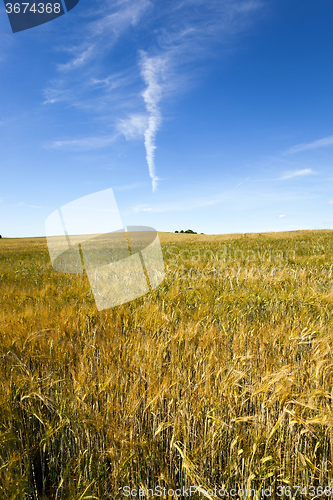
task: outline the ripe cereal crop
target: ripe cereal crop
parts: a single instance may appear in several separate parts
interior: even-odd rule
[[[215,236],[159,233],[167,273],[164,282],[149,294],[117,307],[98,312],[86,276],[56,273],[51,266],[45,238],[0,240],[0,423],[0,498],[24,500],[71,500],[124,498],[122,487],[149,489],[159,486],[173,489],[200,485],[204,492],[215,488],[252,488],[257,492],[271,486],[274,492],[279,485],[333,486],[333,280],[333,230]]]

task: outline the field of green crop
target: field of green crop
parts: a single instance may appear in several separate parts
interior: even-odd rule
[[[160,485],[161,498],[173,498],[166,491],[201,486],[190,498],[220,498],[217,490],[252,489],[247,498],[262,498],[261,488],[271,488],[272,498],[292,498],[296,485],[306,489],[296,498],[327,497],[333,487],[333,231],[300,231],[298,232],[215,236],[159,233],[165,262],[166,277],[163,283],[150,294],[112,309],[97,311],[86,275],[61,274],[52,269],[45,239],[0,239],[0,498],[8,500],[68,500],[138,498]],[[127,497],[129,488],[137,489],[137,496]]]

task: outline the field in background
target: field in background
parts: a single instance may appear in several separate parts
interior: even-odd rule
[[[0,240],[0,441],[0,499],[71,500],[125,498],[123,487],[140,488],[202,486],[202,494],[190,498],[219,498],[209,489],[254,488],[259,499],[261,487],[272,487],[272,498],[278,485],[333,486],[333,282],[333,231],[299,231],[291,233],[280,233],[215,236],[159,233],[166,265],[166,278],[160,287],[140,299],[102,312],[97,312],[86,275],[59,274],[51,268],[45,239]]]

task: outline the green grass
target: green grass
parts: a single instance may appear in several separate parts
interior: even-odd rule
[[[333,486],[333,342],[332,231],[299,232],[217,236],[160,233],[166,269],[165,281],[153,292],[132,302],[100,312],[96,309],[86,275],[59,274],[51,268],[45,239],[0,240],[0,410],[1,414],[0,451],[0,499],[70,500],[124,498],[122,487],[144,488],[201,486],[206,495],[217,499],[208,489],[254,488],[259,499],[261,487],[272,487],[273,494],[278,485]]]

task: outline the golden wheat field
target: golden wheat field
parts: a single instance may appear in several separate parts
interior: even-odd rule
[[[333,230],[215,236],[159,233],[167,276],[162,284],[145,297],[98,313],[86,275],[58,274],[51,266],[45,239],[0,239],[0,339],[1,427],[0,498],[8,500],[66,500],[139,498],[175,498],[171,491],[181,491],[182,498],[187,498],[186,488],[193,487],[191,499],[223,497],[217,492],[224,490],[227,498],[232,487],[239,492],[231,498],[263,498],[261,489],[270,488],[271,498],[327,498],[333,490]]]

